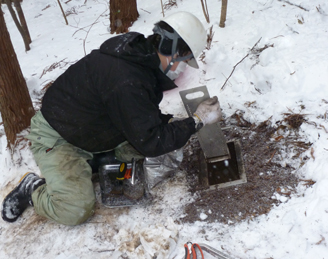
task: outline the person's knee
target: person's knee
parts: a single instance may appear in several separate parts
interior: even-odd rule
[[[95,202],[91,203],[89,203],[83,206],[84,207],[76,206],[73,208],[68,208],[65,212],[61,213],[61,215],[58,214],[58,218],[55,220],[59,223],[66,225],[74,226],[79,225],[85,222],[86,221],[94,214]]]
[[[35,212],[40,215],[55,221],[56,222],[61,224],[73,226],[78,225],[83,223],[87,220],[94,214],[96,198],[94,193],[93,195],[82,195],[79,197],[63,197],[59,195],[53,195],[47,199],[39,199],[36,195],[33,200]]]
[[[63,212],[67,212],[67,215],[62,215],[63,217],[64,224],[73,226],[74,225],[78,225],[83,223],[87,220],[94,214],[96,198],[94,192],[93,195],[83,195],[70,201],[71,202],[63,204],[63,206],[67,208],[61,211]]]
[[[75,225],[79,225],[83,223],[89,219],[94,213],[95,207],[95,200],[89,202],[84,204],[85,205],[77,208],[76,207],[75,216],[73,214],[72,217],[66,222],[64,224],[73,226]]]

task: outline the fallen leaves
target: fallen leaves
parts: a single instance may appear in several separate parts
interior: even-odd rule
[[[292,193],[289,189],[288,191],[284,188],[278,187],[276,190],[278,194],[290,197]]]
[[[310,153],[312,155],[310,156],[314,159],[312,160],[315,160],[314,154],[314,150],[312,146]]]
[[[322,236],[321,235],[321,240],[316,243],[316,245],[320,245],[321,243],[325,241],[325,238]]]
[[[304,116],[306,115],[302,114],[286,113],[285,113],[283,114],[286,116],[288,116],[282,121],[285,121],[291,128],[295,129],[299,129],[301,125],[302,125],[305,120]]]
[[[276,137],[275,140],[278,141],[284,138],[281,134],[280,136]]]
[[[317,182],[315,181],[314,181],[311,179],[301,179],[300,181],[306,182],[303,184],[303,185],[308,187],[313,185]]]
[[[277,150],[274,150],[274,151],[269,160],[267,163],[267,164],[270,163],[274,156]]]

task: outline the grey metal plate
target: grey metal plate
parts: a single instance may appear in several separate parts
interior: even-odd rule
[[[194,113],[201,102],[210,98],[208,91],[206,86],[199,86],[201,87],[196,87],[194,88],[181,91],[179,93],[184,105],[187,112],[189,116],[193,116]]]
[[[230,158],[229,150],[226,143],[226,140],[218,122],[217,124],[205,125],[202,129],[198,131],[197,136],[205,156],[206,160],[211,163],[214,162],[225,160]],[[187,112],[189,116],[193,116],[199,104],[210,97],[206,86],[201,86],[195,88],[184,90],[179,92]]]

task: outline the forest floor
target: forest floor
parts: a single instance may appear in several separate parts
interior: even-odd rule
[[[302,180],[307,187],[315,183],[311,180],[300,179],[293,173],[295,169],[301,166],[308,157],[301,158],[301,154],[310,148],[311,143],[306,143],[299,139],[297,132],[302,123],[306,122],[301,114],[285,114],[285,119],[273,126],[266,121],[262,122],[259,126],[255,126],[244,119],[241,114],[235,114],[226,121],[225,125],[221,125],[226,138],[227,142],[237,140],[241,143],[241,155],[248,182],[224,188],[210,188],[200,185],[199,176],[201,168],[199,155],[202,151],[199,143],[196,137],[191,139],[185,149],[185,158],[181,165],[182,169],[186,170],[190,193],[198,192],[198,198],[193,202],[187,205],[185,209],[186,216],[181,220],[184,222],[193,222],[198,219],[201,212],[207,212],[207,222],[218,222],[231,224],[245,220],[251,220],[255,217],[269,212],[272,207],[290,198],[291,194],[296,193],[296,187]],[[288,154],[292,154],[292,164],[283,162]]]

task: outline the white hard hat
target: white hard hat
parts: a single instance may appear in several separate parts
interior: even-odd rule
[[[165,22],[173,28],[186,43],[192,51],[194,58],[188,61],[188,66],[189,65],[195,68],[199,68],[196,59],[201,53],[204,49],[207,41],[207,34],[205,29],[203,25],[197,17],[192,14],[188,12],[177,12],[166,17],[161,20]]]

